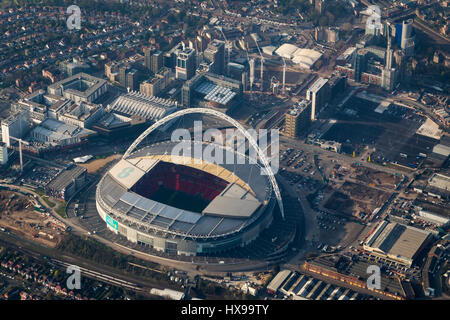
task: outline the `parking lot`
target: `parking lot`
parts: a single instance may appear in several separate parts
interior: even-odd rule
[[[288,148],[281,153],[280,158],[280,162],[281,166],[280,173],[288,182],[298,190],[302,188],[305,193],[312,193],[322,186],[320,179],[320,176],[314,166],[313,161],[313,155],[305,152],[302,150],[295,150],[292,148]]]
[[[35,165],[31,168],[23,175],[21,180],[22,184],[27,185],[34,187],[43,188],[60,173],[62,169],[54,167],[42,165]]]

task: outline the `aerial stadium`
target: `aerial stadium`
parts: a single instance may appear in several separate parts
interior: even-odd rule
[[[140,244],[163,253],[190,256],[216,254],[247,245],[257,238],[272,222],[274,209],[280,199],[278,187],[274,182],[273,175],[261,175],[261,169],[266,166],[260,163],[253,164],[246,158],[245,164],[218,164],[195,158],[195,155],[174,154],[173,149],[180,143],[171,141],[161,142],[133,150],[143,140],[139,138],[128,150],[120,161],[110,168],[97,185],[96,198],[96,205],[99,215],[106,223],[108,229],[135,244]],[[216,151],[223,152],[223,159],[237,156],[237,151],[221,146]],[[191,141],[193,147],[200,146],[204,151],[210,143]],[[145,138],[160,122],[141,136]],[[178,116],[174,114],[169,117]]]

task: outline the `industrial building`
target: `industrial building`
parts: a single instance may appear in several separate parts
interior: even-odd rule
[[[429,186],[430,186],[443,190],[450,192],[450,177],[441,174],[436,173],[432,175],[429,180]]]
[[[284,130],[285,135],[294,138],[298,137],[299,135],[307,129],[311,121],[311,101],[304,100],[300,100],[292,107],[288,110],[285,116],[285,132]]]
[[[266,289],[269,294],[275,295],[278,291],[288,279],[291,275],[293,272],[289,270],[282,270],[273,278],[269,284],[268,284]]]
[[[310,49],[302,48],[298,48],[297,46],[290,44],[284,44],[278,48],[275,52],[278,55],[286,59],[289,59],[295,64],[302,68],[308,69],[312,69],[322,56],[320,52]]]
[[[421,251],[432,239],[432,235],[430,232],[409,226],[402,225],[398,223],[383,221],[374,229],[370,231],[371,233],[364,242],[363,247],[372,254],[397,263],[410,267],[413,263],[415,259]]]
[[[55,177],[45,188],[45,192],[53,197],[61,199],[66,201],[70,199],[73,195],[83,187],[86,181],[86,175],[87,169],[76,165],[73,169],[64,170]]]
[[[73,101],[77,103],[82,102],[93,102],[108,91],[108,85],[106,80],[89,75],[85,73],[79,73],[75,75],[67,78],[48,86],[48,93],[54,95],[64,97]]]

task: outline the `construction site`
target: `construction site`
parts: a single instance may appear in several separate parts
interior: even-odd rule
[[[22,194],[5,190],[0,190],[0,231],[5,232],[9,232],[19,237],[34,241],[49,247],[56,247],[66,229],[65,225],[52,217],[46,210],[41,207],[36,199],[30,195],[26,196]]]
[[[352,165],[348,168],[344,166],[337,165],[338,168],[332,170],[330,181],[330,185],[325,189],[323,200],[318,206],[335,213],[350,216],[362,221],[367,221],[374,217],[378,210],[385,204],[402,181],[402,177],[384,172],[357,165]]]

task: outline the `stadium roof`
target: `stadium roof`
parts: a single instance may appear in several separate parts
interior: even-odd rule
[[[260,174],[259,166],[254,164],[234,165],[221,165],[222,171],[214,164],[204,164],[198,169],[210,172],[216,172],[218,176],[229,182],[228,186],[200,213],[173,207],[144,197],[130,190],[136,183],[160,161],[164,161],[170,155],[172,148],[179,142],[163,142],[136,151],[129,159],[119,161],[102,179],[99,185],[100,200],[106,205],[106,209],[118,220],[130,218],[151,228],[185,237],[220,237],[237,232],[253,223],[266,211],[262,204],[267,204],[272,195],[272,191],[267,177]],[[241,179],[245,179],[251,189],[242,184]],[[250,167],[256,167],[253,171]],[[223,158],[226,159],[226,153]]]

